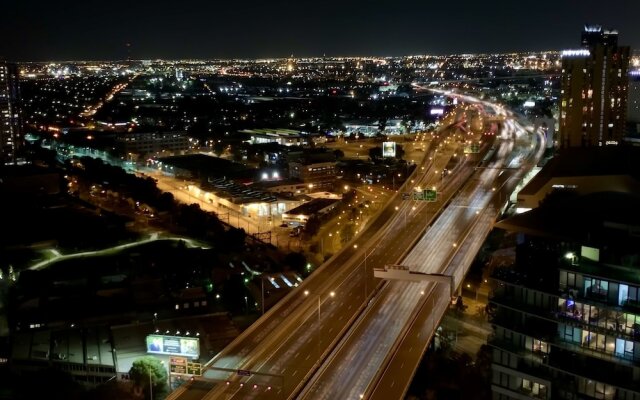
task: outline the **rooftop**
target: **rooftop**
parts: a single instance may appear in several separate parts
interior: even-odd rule
[[[241,164],[228,160],[203,154],[191,154],[193,155],[176,156],[163,158],[159,160],[166,164],[189,171],[201,177],[244,177],[248,170],[251,176],[255,175],[255,170],[251,170]]]
[[[330,206],[340,200],[335,199],[318,198],[301,205],[287,212],[287,214],[292,215],[311,215],[316,213],[325,208]]]
[[[307,133],[303,132],[289,129],[277,128],[273,129],[265,128],[259,129],[246,129],[239,132],[254,135],[258,135],[286,137],[298,137]]]
[[[563,195],[557,198],[549,198],[540,207],[525,213],[517,215],[497,223],[496,227],[511,231],[524,233],[529,235],[550,238],[575,244],[571,246],[588,246],[600,249],[600,263],[604,265],[634,267],[638,267],[638,259],[640,255],[640,213],[636,212],[640,201],[640,195],[615,192],[599,192],[581,196],[573,195]]]
[[[629,175],[640,180],[640,148],[628,146],[609,146],[605,147],[564,149],[559,155],[550,160],[540,172],[519,192],[524,195],[530,195],[537,192],[551,179],[555,177],[574,177],[620,175]]]

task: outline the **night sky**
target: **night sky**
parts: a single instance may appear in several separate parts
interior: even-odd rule
[[[0,58],[19,61],[62,60],[106,60],[127,58],[126,43],[131,43],[131,58],[136,59],[163,58],[171,59],[186,58],[210,59],[214,58],[308,56],[442,54],[470,52],[495,52],[573,48],[579,45],[582,26],[586,21],[619,29],[621,43],[640,50],[640,0],[473,0],[444,1],[422,0],[183,0],[0,0]]]

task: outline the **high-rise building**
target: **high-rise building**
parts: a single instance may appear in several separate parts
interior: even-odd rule
[[[628,74],[630,51],[629,46],[618,46],[618,32],[614,30],[604,30],[600,25],[586,25],[582,35],[582,48],[577,50],[566,50],[562,52],[562,87],[560,108],[559,147],[575,147],[616,145],[620,143],[626,130],[626,121],[628,86]]]
[[[15,163],[18,153],[23,141],[22,132],[22,121],[21,100],[19,82],[19,70],[16,64],[9,63],[0,61],[0,161],[3,163]]]
[[[640,123],[640,70],[634,70],[629,73],[628,117],[628,121],[634,123]]]
[[[498,222],[497,227],[513,232],[516,238],[514,265],[494,270],[492,276],[493,289],[489,309],[494,332],[489,341],[492,351],[492,391],[494,400],[539,399],[568,399],[640,400],[640,255],[640,237],[637,233],[640,217],[636,211],[640,192],[638,173],[640,149],[631,146],[605,149],[579,149],[617,153],[620,166],[626,165],[630,185],[620,185],[617,189],[603,184],[603,191],[581,194],[577,188],[559,188],[537,208]],[[608,173],[608,164],[600,163],[600,171],[593,171],[594,178]]]

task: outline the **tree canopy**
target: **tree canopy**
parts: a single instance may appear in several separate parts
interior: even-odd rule
[[[129,374],[136,387],[140,389],[144,394],[145,399],[153,400],[164,399],[168,392],[168,377],[166,367],[156,358],[152,356],[145,356],[134,361],[130,370]],[[153,399],[151,399],[151,393],[153,393]]]

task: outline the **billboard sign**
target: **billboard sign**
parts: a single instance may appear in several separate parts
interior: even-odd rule
[[[147,353],[155,354],[174,355],[194,358],[199,357],[200,353],[199,344],[199,338],[158,335],[148,335],[146,338]]]
[[[385,157],[395,157],[396,155],[396,143],[394,142],[383,142],[382,152],[382,156]]]

